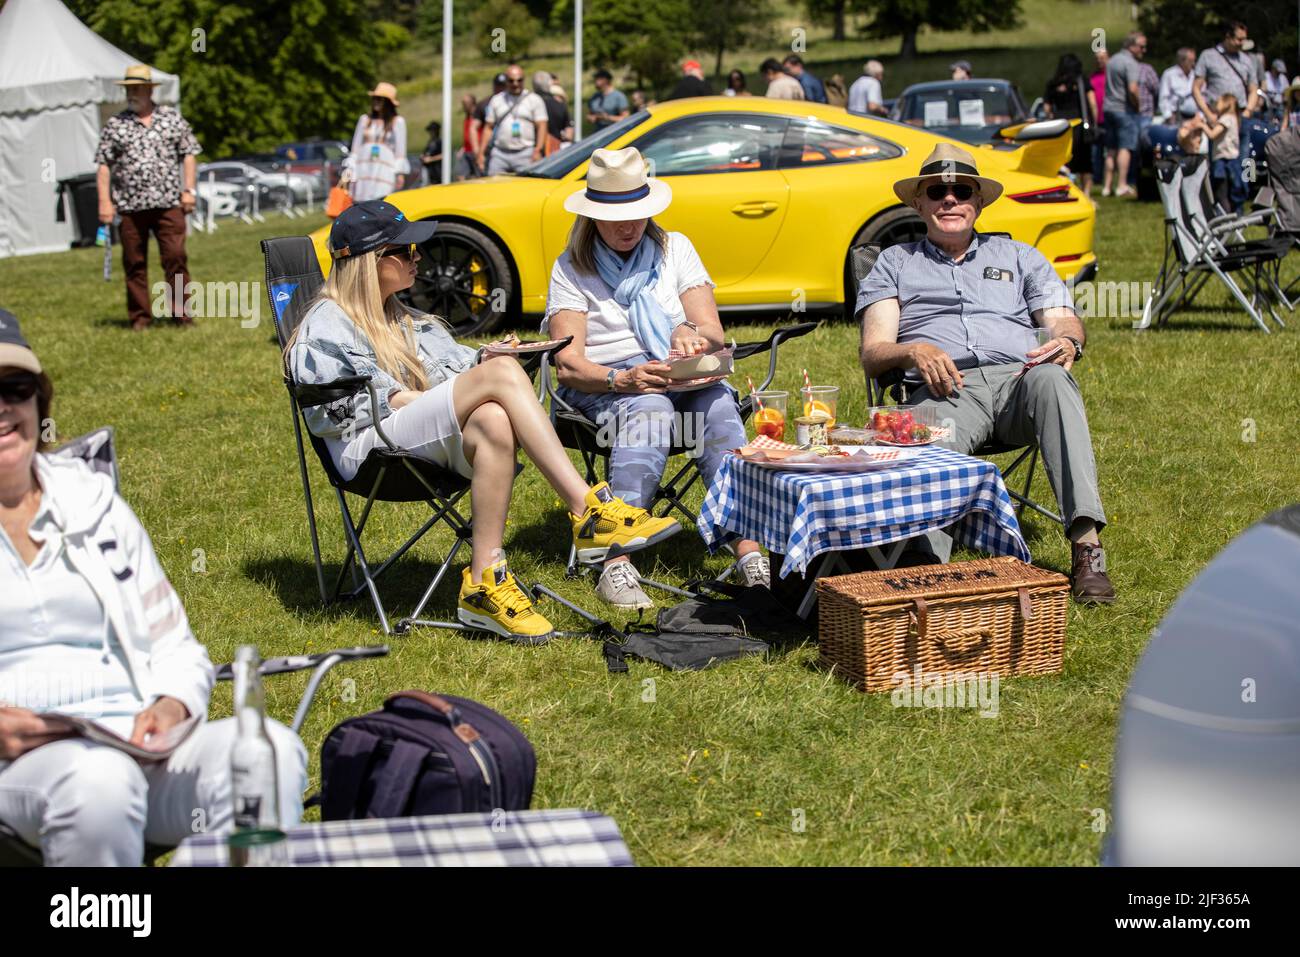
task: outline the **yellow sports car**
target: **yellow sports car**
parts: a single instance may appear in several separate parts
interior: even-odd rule
[[[543,313],[552,266],[564,248],[574,217],[562,208],[566,197],[583,188],[588,158],[595,148],[636,146],[673,190],[672,204],[659,220],[665,228],[688,234],[717,286],[716,299],[723,312],[805,309],[810,312],[841,311],[854,300],[848,251],[864,241],[888,245],[920,238],[925,231],[917,214],[898,203],[891,184],[914,173],[941,137],[915,127],[822,104],[719,96],[669,101],[630,116],[513,175],[495,176],[398,192],[387,198],[413,220],[438,220],[441,228],[421,252],[420,275],[409,294],[416,307],[445,317],[460,336],[489,332],[510,315]],[[981,172],[1004,183],[1004,195],[979,217],[980,230],[1005,232],[1040,249],[1064,279],[1090,278],[1097,268],[1093,248],[1095,206],[1059,172],[1071,153],[1070,123],[1059,119],[1002,130],[1002,143],[973,148]],[[323,269],[329,270],[326,227],[312,235]]]

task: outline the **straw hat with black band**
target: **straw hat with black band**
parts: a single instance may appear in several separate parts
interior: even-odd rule
[[[921,190],[932,183],[954,183],[959,176],[975,181],[985,207],[1001,196],[1003,188],[997,181],[980,175],[972,154],[961,148],[946,142],[940,142],[922,164],[918,175],[901,179],[894,184],[894,192],[904,204],[912,205]]]
[[[618,150],[597,149],[592,154],[588,170],[585,190],[569,195],[564,204],[566,211],[598,220],[618,222],[649,218],[664,211],[671,202],[672,192],[668,184],[649,176],[648,165],[636,147],[628,147]]]
[[[153,79],[151,69],[148,65],[138,64],[128,66],[123,79],[114,81],[116,85],[125,86],[159,86],[158,82]]]

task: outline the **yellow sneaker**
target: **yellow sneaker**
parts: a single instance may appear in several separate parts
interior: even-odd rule
[[[519,587],[504,558],[485,569],[482,582],[474,583],[468,566],[463,571],[457,613],[459,621],[473,628],[489,631],[521,644],[543,644],[552,636],[553,626],[546,618],[535,610],[529,596]]]
[[[607,483],[600,483],[588,492],[585,500],[587,507],[582,517],[570,514],[578,560],[584,562],[595,562],[642,549],[658,543],[682,530],[676,519],[654,517],[646,510],[629,505],[621,499],[612,495]]]

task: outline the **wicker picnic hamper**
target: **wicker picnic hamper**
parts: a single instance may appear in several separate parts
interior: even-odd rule
[[[914,680],[918,668],[928,684],[958,681],[978,673],[1006,676],[1057,673],[1061,669],[1066,625],[1069,582],[1065,576],[1038,568],[1014,558],[1004,557],[940,565],[913,567],[829,577],[817,580],[820,661],[861,691],[882,692]]]

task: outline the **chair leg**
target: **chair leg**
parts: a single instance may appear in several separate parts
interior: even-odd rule
[[[367,589],[378,614],[385,635],[392,634],[389,622],[362,548],[358,530],[354,526],[342,492],[336,488],[343,517],[344,529],[350,543],[350,553],[355,553],[356,561],[363,575]]]
[[[1207,263],[1209,267],[1214,273],[1225,285],[1240,304],[1247,312],[1258,327],[1266,333],[1271,334],[1271,330],[1250,303],[1236,282],[1219,267],[1213,260],[1209,259]]]
[[[456,540],[415,608],[409,616],[399,621],[396,627],[397,634],[405,634],[412,626],[451,628],[455,630],[468,630],[460,623],[439,622],[422,620],[420,616],[428,602],[438,587],[448,570],[454,563],[459,551],[468,538],[458,533]]]
[[[317,525],[314,513],[314,503],[310,486],[310,480],[306,464],[305,451],[302,435],[300,419],[296,404],[290,397],[291,413],[293,418],[300,470],[300,477],[302,482],[319,592],[323,604],[327,605],[331,602],[326,587]]]

